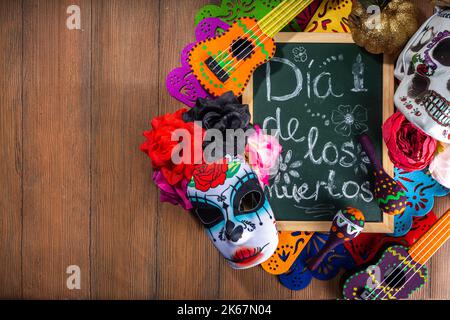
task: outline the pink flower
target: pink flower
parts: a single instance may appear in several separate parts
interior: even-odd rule
[[[442,185],[450,189],[450,144],[443,144],[443,143],[438,146],[436,155],[430,164],[429,169],[434,179],[438,181]]]
[[[255,125],[255,133],[249,137],[245,150],[248,156],[248,161],[257,176],[261,186],[268,185],[271,174],[275,173],[278,163],[278,158],[282,151],[282,147],[276,138],[270,135],[266,135],[259,126]]]
[[[185,179],[183,179],[179,182],[173,185],[168,182],[160,170],[155,170],[153,174],[153,180],[160,190],[160,202],[168,202],[174,205],[180,205],[186,210],[192,209],[192,206],[190,202],[187,197],[187,187],[188,181]]]

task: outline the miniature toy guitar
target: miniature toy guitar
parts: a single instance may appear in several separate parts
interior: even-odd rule
[[[384,252],[380,260],[374,265],[369,266],[365,270],[356,273],[347,279],[344,284],[343,291],[343,295],[345,299],[358,300],[383,300],[406,299],[415,291],[420,288],[426,283],[428,275],[427,269],[424,265],[432,256],[445,242],[450,236],[450,209],[409,249],[398,245],[390,247]]]
[[[228,91],[232,91],[237,96],[241,95],[249,81],[254,70],[259,66],[268,61],[274,56],[276,47],[273,36],[280,31],[302,11],[311,4],[313,0],[285,0],[259,21],[255,19],[246,17],[238,19],[228,30],[219,36],[197,43],[189,53],[189,64],[193,74],[207,92],[217,97]]]

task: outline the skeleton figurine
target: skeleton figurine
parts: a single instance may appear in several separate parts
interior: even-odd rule
[[[354,88],[350,91],[357,92],[365,92],[368,90],[364,88],[364,76],[365,66],[363,62],[362,63],[362,58],[361,54],[358,54],[358,55],[355,62],[352,67],[352,72],[354,79]]]
[[[422,26],[406,45],[397,62],[395,74],[401,82],[395,94],[395,105],[405,116],[408,120],[421,129],[427,134],[440,141],[450,144],[450,24],[450,9],[440,9],[429,19]]]
[[[200,165],[199,170],[194,169],[193,177],[188,185],[187,195],[193,206],[193,210],[205,228],[211,241],[231,265],[234,269],[246,269],[262,263],[270,257],[277,248],[278,238],[274,216],[268,201],[264,194],[257,177],[248,164],[243,160],[236,158],[221,166],[213,168],[206,164]]]

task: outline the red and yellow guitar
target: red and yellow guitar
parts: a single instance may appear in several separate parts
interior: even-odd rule
[[[311,4],[314,0],[285,0],[259,21],[251,18],[241,18],[231,25],[230,29],[221,35],[198,43],[192,48],[189,54],[189,64],[194,75],[200,83],[211,95],[219,96],[228,91],[232,91],[237,96],[242,94],[254,71],[257,67],[268,61],[274,56],[276,47],[273,36],[280,31],[302,11]]]

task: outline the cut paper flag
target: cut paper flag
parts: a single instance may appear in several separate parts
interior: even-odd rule
[[[345,33],[349,33],[350,29],[348,23],[348,16],[350,15],[352,7],[352,1],[348,0],[324,0],[322,2],[304,31],[306,32]]]
[[[181,54],[181,66],[172,70],[169,74],[166,80],[167,89],[170,95],[181,102],[190,107],[193,107],[198,98],[209,98],[211,97],[204,89],[192,73],[188,60],[189,53],[196,43],[191,43],[185,47]],[[216,18],[208,18],[200,22],[196,28],[195,34],[197,42],[205,40],[214,37],[219,32],[228,30],[229,25]]]
[[[435,215],[431,210],[427,215],[420,217],[414,217],[413,220],[412,226],[406,235],[399,237],[393,237],[385,234],[365,233],[360,234],[359,236],[351,241],[344,244],[347,251],[353,258],[357,266],[363,265],[373,261],[376,257],[386,246],[390,245],[397,244],[409,247],[419,239],[437,220]]]
[[[392,236],[397,237],[401,237],[408,233],[413,223],[413,217],[420,217],[425,215],[431,211],[434,205],[434,198],[448,195],[450,193],[450,189],[444,187],[435,180],[433,178],[428,170],[409,172],[396,168],[394,169],[394,179],[405,188],[408,201],[407,206],[403,214],[395,216],[395,229]]]
[[[297,231],[293,232],[289,231],[279,231],[278,234],[279,238],[279,242],[276,250],[272,256],[267,260],[261,264],[262,268],[267,272],[274,275],[279,275],[284,273],[288,271],[295,261],[298,256],[302,251],[307,244],[314,233],[310,232],[301,232]]]
[[[269,0],[265,1],[257,0],[248,0],[244,1],[230,0],[224,0],[218,5],[210,4],[201,8],[196,15],[195,20],[195,24],[200,23],[203,19],[213,17],[218,18],[229,24],[242,17],[248,17],[260,20],[283,1],[281,0]],[[317,0],[313,2],[288,25],[283,31],[287,32],[292,31],[296,32],[303,31],[318,8],[321,0]]]
[[[278,276],[280,283],[289,289],[294,290],[300,290],[306,288],[310,283],[313,277],[320,280],[329,280],[335,277],[339,272],[342,269],[348,270],[354,267],[355,263],[353,259],[343,245],[338,245],[335,249],[328,253],[315,271],[310,271],[306,266],[306,262],[317,254],[327,241],[328,235],[324,233],[319,233],[315,232],[306,246],[297,258],[290,270],[286,273]]]

